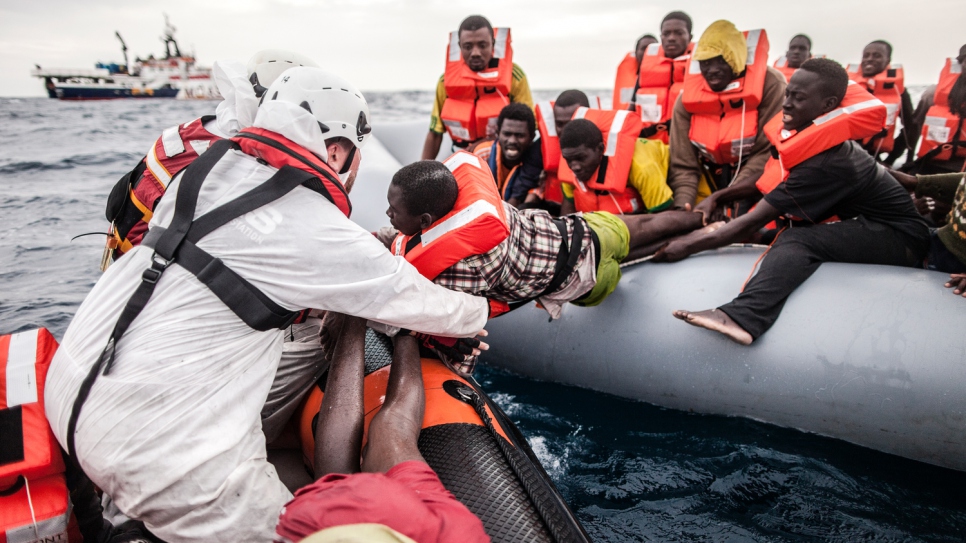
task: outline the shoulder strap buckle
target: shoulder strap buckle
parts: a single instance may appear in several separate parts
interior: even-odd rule
[[[175,259],[164,259],[158,256],[156,252],[152,254],[152,262],[151,267],[145,270],[142,275],[142,281],[151,284],[156,284],[165,270]]]

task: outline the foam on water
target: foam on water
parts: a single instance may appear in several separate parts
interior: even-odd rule
[[[939,469],[832,440],[745,420],[687,414],[571,387],[538,382],[483,368],[478,375],[484,387],[519,426],[549,473],[596,541],[966,541],[966,474]],[[77,308],[100,274],[97,270],[104,238],[88,237],[69,242],[72,235],[105,230],[104,207],[107,193],[121,175],[133,167],[164,128],[213,112],[215,103],[138,100],[74,103],[42,99],[0,99],[0,230],[0,334],[46,325],[60,338]],[[419,119],[429,119],[432,92],[369,93],[374,123]],[[541,92],[537,99],[552,99],[556,92]]]

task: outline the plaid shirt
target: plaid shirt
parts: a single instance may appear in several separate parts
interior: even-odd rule
[[[552,216],[545,211],[532,209],[520,211],[504,202],[510,232],[508,238],[487,253],[464,258],[438,275],[434,283],[447,288],[482,296],[502,302],[512,302],[530,299],[542,293],[552,280],[561,243],[561,236]],[[590,229],[584,223],[584,233],[580,258],[577,265],[585,258],[592,243]],[[561,218],[567,222],[568,244],[572,238],[574,220],[584,220],[575,215]],[[565,288],[573,278],[568,278],[560,287]]]

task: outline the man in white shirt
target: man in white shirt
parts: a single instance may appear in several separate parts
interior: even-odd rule
[[[318,68],[291,68],[268,89],[252,128],[211,148],[224,154],[214,162],[200,158],[173,180],[154,213],[146,241],[106,271],[77,312],[52,363],[45,394],[47,414],[57,439],[65,446],[73,440],[77,460],[93,482],[112,498],[120,510],[166,541],[271,541],[280,509],[292,497],[267,460],[259,416],[279,362],[283,342],[281,329],[258,331],[244,322],[238,310],[225,304],[202,275],[184,268],[182,247],[158,279],[146,271],[159,261],[153,249],[165,239],[149,241],[153,232],[171,228],[185,179],[199,175],[201,161],[213,164],[204,175],[193,216],[195,220],[288,171],[321,181],[321,191],[303,183],[280,197],[217,228],[196,242],[196,248],[216,259],[276,305],[288,311],[311,308],[336,311],[431,334],[456,337],[471,336],[482,329],[488,315],[487,300],[435,286],[402,258],[392,256],[376,238],[348,219],[349,207],[345,189],[350,188],[370,129],[366,101],[351,84]],[[120,338],[108,373],[101,375],[102,354],[123,309],[137,290],[155,278],[150,299]],[[69,436],[76,398],[92,375],[97,377],[75,419],[76,431]]]

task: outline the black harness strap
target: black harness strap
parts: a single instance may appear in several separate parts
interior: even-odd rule
[[[162,274],[173,263],[177,263],[192,273],[248,325],[261,331],[288,326],[298,315],[298,311],[289,311],[279,306],[223,263],[194,244],[201,238],[234,219],[278,199],[300,185],[315,178],[312,174],[293,167],[286,166],[276,172],[270,179],[236,199],[213,210],[193,221],[201,186],[213,168],[232,146],[231,142],[221,139],[184,170],[178,190],[173,219],[167,228],[156,228],[149,231],[142,244],[154,249],[151,266],[142,273],[142,280],[123,309],[103,351],[80,386],[68,423],[67,436],[69,454],[76,459],[74,436],[80,412],[99,374],[108,375],[113,363],[117,343],[147,304]]]
[[[555,219],[554,223],[560,232],[562,237],[560,250],[557,256],[554,274],[548,286],[541,293],[526,299],[508,304],[511,311],[523,306],[541,297],[556,292],[572,274],[580,257],[584,232],[583,220],[575,219],[573,223],[573,234],[572,241],[568,246],[567,223],[562,219]]]

